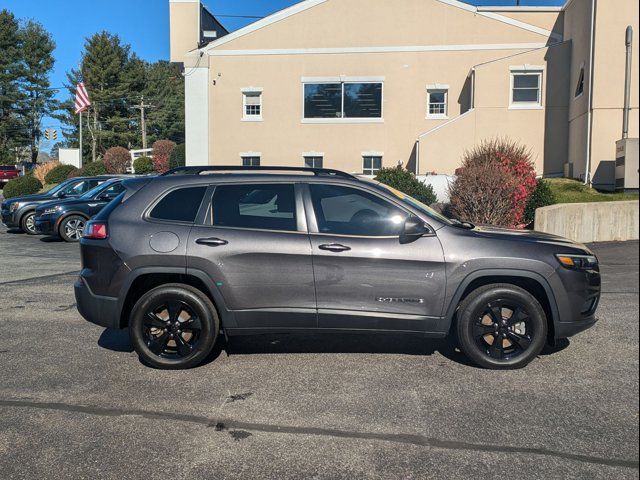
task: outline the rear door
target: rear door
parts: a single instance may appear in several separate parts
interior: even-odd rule
[[[316,303],[310,245],[301,194],[298,186],[291,182],[254,182],[256,183],[221,184],[213,187],[210,202],[202,224],[193,227],[189,238],[187,266],[207,273],[221,294],[236,323],[235,328],[258,329],[281,328],[292,329],[317,327]]]
[[[349,185],[309,183],[309,190],[305,193],[313,255],[318,311],[319,328],[394,330],[413,331],[435,331],[443,307],[444,291],[446,285],[443,251],[436,234],[426,235],[411,243],[401,244],[399,236],[409,212],[399,205],[366,189]]]

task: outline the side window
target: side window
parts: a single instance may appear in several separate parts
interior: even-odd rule
[[[323,233],[360,236],[393,236],[400,235],[407,213],[375,195],[354,188],[332,185],[310,184],[311,196],[319,231]]]
[[[172,221],[193,223],[196,219],[196,217],[206,190],[205,186],[199,187],[189,187],[173,190],[162,199],[153,209],[148,216],[151,218]]]
[[[250,184],[248,185],[220,185],[216,187],[212,200],[212,215],[211,223],[215,226],[268,230],[297,231],[296,208],[294,185],[290,184]]]
[[[100,196],[108,197],[109,198],[115,198],[120,192],[124,191],[124,187],[121,182],[120,182],[113,184],[101,192]]]

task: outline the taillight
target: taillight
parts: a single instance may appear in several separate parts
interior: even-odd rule
[[[88,239],[97,240],[106,239],[108,235],[108,230],[106,222],[88,222],[85,227],[83,234],[83,238]]]

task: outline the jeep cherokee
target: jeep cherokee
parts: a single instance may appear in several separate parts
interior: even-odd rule
[[[87,320],[107,328],[128,328],[135,349],[144,363],[159,368],[189,368],[205,360],[221,332],[226,336],[275,332],[326,332],[365,331],[414,333],[437,339],[453,334],[465,354],[481,367],[499,369],[523,367],[538,355],[546,343],[568,337],[593,326],[600,295],[600,276],[597,258],[586,246],[544,233],[483,227],[449,220],[418,201],[380,183],[333,170],[274,167],[182,167],[159,177],[125,180],[123,192],[86,225],[81,244],[83,268],[75,286],[78,309]]]

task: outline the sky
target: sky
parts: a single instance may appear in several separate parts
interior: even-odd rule
[[[60,87],[65,83],[65,72],[78,66],[85,39],[95,33],[104,30],[118,34],[124,42],[130,44],[134,52],[140,57],[150,62],[169,58],[169,0],[0,0],[0,9],[8,9],[21,20],[32,19],[40,23],[52,34],[57,46],[55,51],[56,65],[51,77],[51,87]],[[204,0],[205,4],[219,19],[228,30],[232,31],[256,20],[254,19],[236,18],[232,16],[265,16],[296,3],[296,0]],[[516,0],[469,0],[476,5],[514,5]],[[522,5],[562,5],[565,0],[521,0]],[[46,118],[44,127],[58,128],[57,121]],[[42,145],[47,149],[50,145]]]

